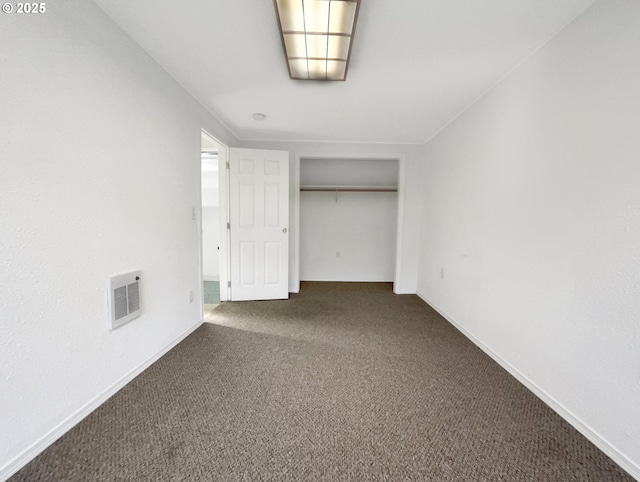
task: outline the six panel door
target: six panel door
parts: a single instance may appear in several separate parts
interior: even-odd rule
[[[278,151],[232,148],[230,154],[230,229],[231,301],[250,300],[288,299],[288,263],[289,181],[289,153],[285,151]]]

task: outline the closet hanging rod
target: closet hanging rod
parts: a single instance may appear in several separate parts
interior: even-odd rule
[[[391,186],[314,186],[304,185],[300,187],[300,191],[330,192],[396,192],[398,191],[397,187]]]

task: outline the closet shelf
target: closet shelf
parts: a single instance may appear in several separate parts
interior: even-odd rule
[[[300,185],[300,191],[332,192],[397,192],[398,190],[396,186],[341,186],[319,185]]]

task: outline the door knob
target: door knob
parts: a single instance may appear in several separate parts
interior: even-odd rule
[[[284,233],[287,233],[287,228],[286,227],[282,229],[283,234]]]

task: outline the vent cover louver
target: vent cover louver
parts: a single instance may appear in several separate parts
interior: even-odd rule
[[[108,285],[109,311],[109,329],[112,330],[138,317],[141,313],[140,290],[140,285],[141,271],[134,271],[109,278]]]

